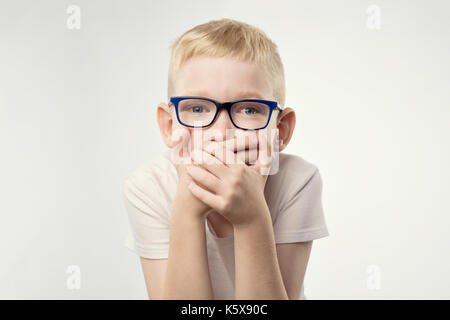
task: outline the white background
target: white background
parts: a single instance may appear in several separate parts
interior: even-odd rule
[[[174,39],[197,24],[225,17],[241,20],[260,28],[277,43],[285,68],[287,89],[286,104],[296,109],[297,121],[294,137],[285,152],[296,154],[318,166],[323,180],[323,204],[330,236],[314,242],[305,280],[305,294],[310,299],[449,299],[450,277],[450,206],[449,202],[450,180],[450,89],[450,5],[447,1],[95,1],[0,1],[0,299],[146,299],[145,285],[137,256],[124,246],[128,222],[122,199],[122,184],[131,171],[165,149],[155,119],[157,103],[167,100],[167,74],[169,59],[169,46]],[[81,30],[68,30],[66,9],[71,3],[81,8]],[[381,11],[381,28],[377,31],[366,26],[368,5],[377,5]],[[81,271],[81,289],[69,290],[66,285],[69,265],[78,265]],[[380,279],[378,290],[368,285],[375,275]],[[381,273],[367,272],[373,264]]]

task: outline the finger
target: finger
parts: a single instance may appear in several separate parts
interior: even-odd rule
[[[260,130],[258,134],[259,141],[258,156],[258,162],[263,165],[265,165],[270,164],[271,154],[271,146],[269,140],[267,136],[267,131]]]
[[[223,154],[219,156],[224,157],[221,159],[227,166],[240,165],[245,165],[245,157],[248,152],[244,151],[239,152],[239,156],[238,154],[233,152],[226,148],[223,149]]]
[[[228,166],[236,164],[242,164],[246,163],[242,160],[242,151],[240,157],[232,151],[232,148],[227,148],[225,141],[220,142],[212,141],[205,146],[204,151],[207,152],[213,156],[218,159],[223,163]],[[244,154],[245,156],[245,151]]]
[[[275,174],[278,172],[279,166],[279,148],[280,142],[278,129],[276,129],[276,130],[271,148],[271,155],[270,172],[267,174]]]
[[[226,140],[226,147],[235,152],[240,152],[238,151],[253,149],[258,147],[258,140],[257,131],[237,131],[235,136],[233,138]]]
[[[248,165],[254,164],[257,160],[258,156],[258,149],[256,148],[252,148],[254,149],[240,151],[236,152],[237,157],[247,164]]]
[[[208,141],[204,142],[204,149],[202,146],[202,149],[215,156],[219,153],[225,154],[224,150],[220,150],[219,148],[226,148],[234,152],[239,156],[237,157],[247,164],[254,163],[257,157],[258,139],[256,131],[237,131],[236,135],[229,139],[222,141]],[[234,158],[231,158],[226,162],[231,163],[235,163]],[[224,159],[219,154],[218,158]]]
[[[212,148],[211,144],[223,143],[225,147],[234,152],[239,152],[245,150],[253,149],[258,147],[258,138],[255,132],[249,133],[240,133],[233,137],[229,139],[221,141],[207,141],[203,143],[206,148],[202,148],[206,151],[211,151],[212,149],[207,148]]]
[[[238,158],[240,159],[248,165],[255,163],[257,159],[258,153],[258,140],[257,131],[237,131],[236,136],[232,139],[226,141],[226,146],[237,154]]]
[[[258,152],[258,141],[256,133],[253,132],[252,134],[243,134],[232,139],[225,141],[225,144],[228,149],[236,153],[237,157],[248,165],[249,164],[253,164],[257,160]]]
[[[188,187],[193,195],[199,199],[201,201],[210,207],[217,211],[219,211],[219,206],[218,206],[221,201],[221,198],[206,190],[200,187],[195,181],[191,181],[188,185]]]
[[[204,187],[210,191],[216,194],[220,191],[220,181],[216,176],[200,166],[192,165],[187,165],[186,168],[187,173],[194,179],[196,183],[200,184],[200,186]]]
[[[267,138],[267,134],[265,130],[261,130],[258,134],[259,141],[258,156],[257,160],[254,167],[256,169],[263,175],[267,175],[268,174],[270,170],[271,160],[271,151],[270,144]]]
[[[189,131],[183,128],[180,128],[173,131],[172,134],[171,139],[173,143],[173,151],[174,159],[178,165],[178,163],[189,163],[189,150],[190,136]]]
[[[221,179],[227,174],[227,169],[224,163],[220,160],[212,155],[201,149],[195,149],[191,154],[191,158],[194,164],[200,165],[220,179]]]

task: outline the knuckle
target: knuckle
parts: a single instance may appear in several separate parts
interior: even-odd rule
[[[225,209],[232,203],[234,197],[233,192],[234,191],[229,191],[224,194],[223,193],[222,200],[222,205],[226,208],[222,208]]]
[[[212,152],[214,147],[213,143],[211,142],[206,142],[203,147],[203,151],[204,150],[207,152]]]
[[[245,172],[245,168],[241,165],[238,165],[237,167],[236,165],[233,176],[233,180],[238,182],[243,177]]]
[[[223,195],[223,198],[225,202],[229,202],[232,199],[233,195],[233,190],[229,189],[225,191]]]
[[[236,192],[237,188],[233,188],[227,195],[227,199],[226,197],[228,203],[230,203],[234,200],[237,190]]]
[[[229,207],[229,202],[225,200],[223,201],[219,204],[219,210],[222,212],[227,212],[227,211]]]
[[[204,179],[206,178],[206,174],[205,171],[199,168],[196,168],[196,170],[198,173],[198,175],[200,179]]]
[[[239,176],[235,176],[237,175],[230,177],[230,182],[231,192],[232,192],[239,186],[239,182],[240,182]]]

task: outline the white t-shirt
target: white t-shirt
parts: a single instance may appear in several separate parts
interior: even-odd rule
[[[130,224],[125,246],[142,257],[152,259],[167,259],[169,247],[169,233],[171,210],[178,183],[178,175],[171,156],[172,149],[167,149],[158,156],[133,171],[125,181],[124,186],[124,200]],[[271,214],[275,243],[288,243],[308,241],[325,237],[329,235],[323,212],[321,197],[322,189],[322,183],[321,176],[316,166],[295,155],[280,152],[279,157],[279,168],[277,173],[268,176],[264,192],[266,201]],[[215,299],[234,300],[234,236],[218,238],[207,219],[205,220],[208,259],[213,290]],[[303,286],[299,299],[306,299]]]

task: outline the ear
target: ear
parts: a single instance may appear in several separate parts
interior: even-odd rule
[[[281,152],[288,144],[292,136],[295,127],[296,121],[295,111],[291,108],[287,107],[279,112],[277,120],[277,126],[279,133],[279,151]]]
[[[176,145],[174,141],[172,141],[172,115],[168,105],[166,103],[162,102],[157,106],[157,120],[162,137],[167,147],[172,148]]]

